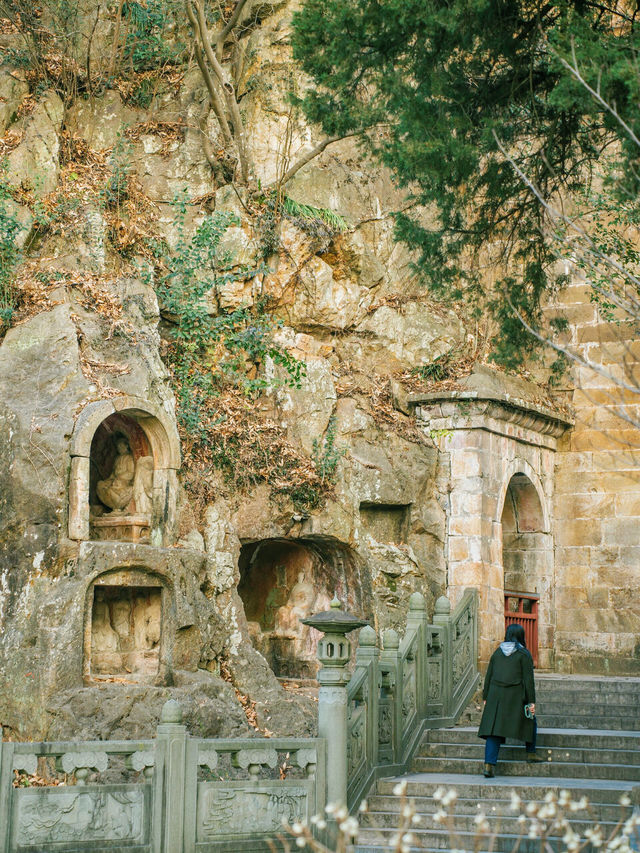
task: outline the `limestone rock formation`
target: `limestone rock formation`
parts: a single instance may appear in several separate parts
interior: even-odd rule
[[[449,493],[447,436],[417,425],[411,397],[438,358],[478,355],[463,317],[431,304],[413,271],[411,254],[393,239],[393,214],[405,199],[384,169],[366,160],[354,139],[337,141],[300,169],[280,190],[280,208],[269,207],[269,190],[286,165],[318,143],[318,132],[290,110],[288,89],[306,85],[292,61],[287,36],[294,2],[252,4],[258,24],[243,35],[234,71],[255,174],[245,186],[231,180],[233,167],[213,114],[203,113],[208,93],[193,61],[160,78],[147,106],[131,90],[146,77],[108,79],[93,88],[81,77],[87,96],[61,98],[52,86],[31,90],[23,72],[0,69],[0,126],[8,152],[6,215],[16,220],[16,244],[25,252],[16,268],[17,310],[0,346],[0,719],[14,737],[141,737],[151,734],[167,696],[179,699],[192,732],[207,736],[245,735],[251,723],[276,734],[302,734],[314,730],[314,702],[281,686],[313,677],[313,634],[296,632],[297,618],[338,594],[346,606],[379,629],[404,624],[410,593],[422,591],[429,609],[446,590]],[[215,448],[207,435],[199,458],[193,449],[199,442],[194,389],[180,383],[191,368],[176,360],[177,308],[168,304],[166,280],[172,288],[201,286],[189,322],[250,316],[230,353],[218,341],[206,345],[213,385],[204,418],[218,430]],[[218,249],[224,260],[212,279],[203,254],[189,271],[193,236],[215,213],[233,216]],[[480,367],[467,380],[466,391],[531,396],[532,391]],[[100,19],[89,52],[97,68],[113,22]],[[300,365],[295,381],[290,381],[291,363]],[[199,349],[191,338],[184,351]]]

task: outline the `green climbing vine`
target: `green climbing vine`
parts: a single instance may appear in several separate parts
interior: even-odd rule
[[[312,445],[313,449],[313,459],[322,483],[335,483],[337,476],[339,462],[347,450],[336,443],[337,433],[337,418],[335,413],[330,416],[325,434],[323,439],[315,438]]]
[[[233,213],[215,213],[206,217],[190,236],[185,225],[187,201],[184,197],[176,202],[176,223],[178,238],[172,251],[162,242],[153,247],[156,260],[153,276],[167,330],[164,358],[171,374],[176,395],[178,424],[183,438],[185,485],[193,497],[209,499],[218,486],[210,475],[217,470],[228,484],[238,489],[266,482],[275,494],[287,497],[302,510],[319,504],[330,465],[330,453],[322,456],[327,470],[320,470],[287,440],[284,428],[258,411],[264,392],[280,385],[299,388],[305,373],[305,364],[292,356],[275,339],[280,324],[267,297],[228,311],[220,309],[219,297],[226,284],[255,277],[262,268],[238,269],[221,246],[226,229],[240,223]]]

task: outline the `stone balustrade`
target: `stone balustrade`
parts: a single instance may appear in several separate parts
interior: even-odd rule
[[[320,644],[320,681],[318,738],[202,739],[188,735],[177,701],[166,702],[154,740],[57,743],[20,743],[0,741],[0,853],[16,853],[60,849],[68,853],[126,848],[142,853],[194,853],[200,851],[253,849],[279,833],[283,824],[307,821],[315,814],[323,814],[327,801],[345,801],[354,809],[376,777],[403,772],[425,728],[449,725],[458,717],[477,685],[477,592],[469,589],[453,612],[447,599],[438,599],[432,624],[428,622],[422,595],[412,595],[404,637],[391,630],[384,632],[381,648],[375,631],[368,625],[360,629],[354,672],[348,677],[349,643],[345,634],[363,624],[349,615],[327,611],[330,623]],[[47,776],[49,785],[31,784]]]

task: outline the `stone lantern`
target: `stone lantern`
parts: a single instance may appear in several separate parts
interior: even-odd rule
[[[335,805],[346,805],[347,799],[347,696],[346,685],[348,681],[345,671],[351,652],[351,644],[345,634],[369,624],[340,609],[339,599],[334,598],[328,611],[324,611],[302,620],[302,623],[324,633],[319,643],[317,654],[322,667],[317,676],[320,686],[318,700],[318,734],[327,741],[327,799]]]

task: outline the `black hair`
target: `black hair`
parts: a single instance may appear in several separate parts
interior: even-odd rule
[[[523,626],[519,624],[512,624],[507,627],[505,635],[505,642],[511,642],[515,641],[526,648],[525,634]]]

